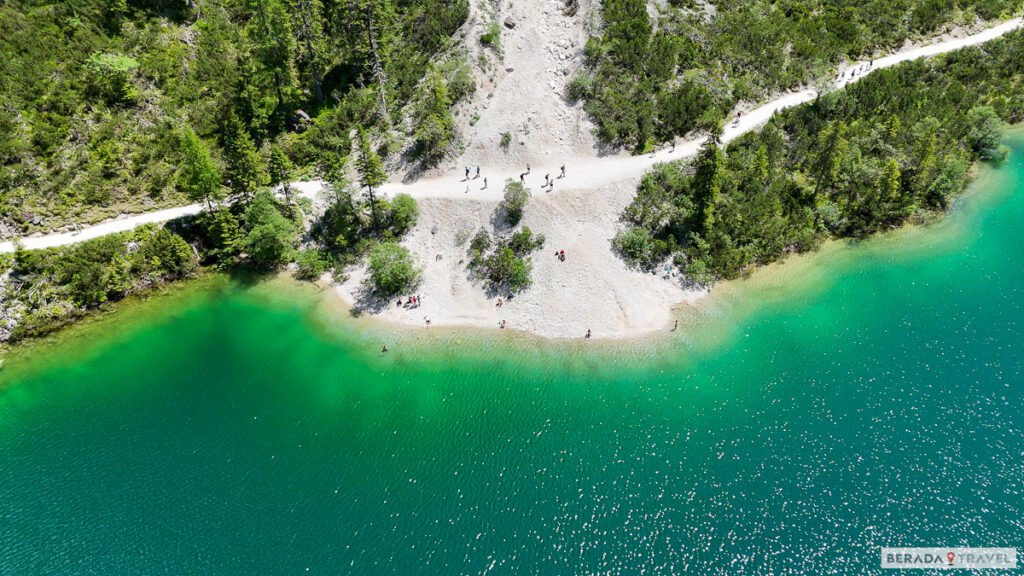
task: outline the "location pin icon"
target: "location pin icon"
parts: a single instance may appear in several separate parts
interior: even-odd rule
[[[947,557],[949,565],[952,565],[954,561],[955,556],[954,552],[951,551],[947,553]]]

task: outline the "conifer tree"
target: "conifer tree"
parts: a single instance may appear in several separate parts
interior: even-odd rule
[[[359,128],[359,156],[357,166],[360,176],[360,184],[367,188],[374,230],[379,231],[379,224],[376,201],[374,194],[374,189],[386,181],[386,175],[380,157],[373,149],[368,134],[365,129]]]

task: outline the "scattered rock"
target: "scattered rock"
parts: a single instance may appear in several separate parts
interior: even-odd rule
[[[506,27],[510,29],[514,29],[516,25],[516,24],[513,19],[510,16],[505,18],[504,23],[505,27]]]

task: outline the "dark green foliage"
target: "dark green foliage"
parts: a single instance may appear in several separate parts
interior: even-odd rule
[[[12,277],[19,289],[2,295],[2,300],[15,299],[23,305],[26,311],[11,337],[16,339],[45,333],[81,315],[82,311],[145,289],[162,282],[191,276],[197,269],[197,259],[191,247],[179,236],[166,229],[147,226],[129,232],[110,235],[65,247],[34,251],[18,250],[14,257]]]
[[[518,224],[522,217],[526,205],[530,197],[530,191],[520,182],[509,179],[505,185],[503,201],[501,205],[506,219],[509,225],[514,226]]]
[[[97,0],[54,1],[14,0],[0,3],[0,218],[4,227],[22,233],[186,202],[186,187],[176,186],[185,157],[179,134],[194,132],[233,193],[248,195],[268,181],[263,156],[273,143],[281,150],[268,156],[280,166],[283,155],[300,168],[318,168],[348,154],[350,131],[358,125],[382,131],[400,123],[397,114],[413,101],[432,58],[449,47],[450,38],[468,16],[467,0],[218,0],[213,2]],[[428,110],[419,139],[430,158],[442,153],[454,136],[446,101]],[[451,84],[450,99],[466,97],[474,88],[466,67],[454,64],[444,68]],[[205,184],[190,189],[205,201],[213,187]],[[312,121],[298,125],[296,109],[308,113]],[[280,183],[282,171],[272,176]]]
[[[227,116],[222,132],[222,141],[226,166],[225,177],[233,193],[244,198],[249,198],[259,188],[267,184],[269,179],[261,158],[249,133],[235,115],[232,113]]]
[[[486,283],[489,290],[496,292],[501,291],[518,292],[527,288],[531,282],[530,274],[532,269],[531,253],[543,247],[545,239],[542,234],[534,235],[527,226],[507,236],[494,241],[486,230],[480,229],[470,242],[469,254],[470,260],[467,268]]]
[[[271,270],[284,263],[294,255],[298,226],[282,213],[282,207],[268,190],[264,189],[257,193],[243,215],[244,226],[240,243],[242,248],[255,268],[263,270]]]
[[[386,242],[377,245],[370,251],[369,262],[370,281],[373,288],[379,296],[388,297],[409,291],[414,288],[419,278],[420,273],[407,249],[396,242]]]
[[[427,73],[419,89],[413,111],[415,154],[428,166],[435,165],[449,149],[454,137],[454,122],[449,108],[452,103],[448,93],[447,83],[439,69],[432,67]]]
[[[570,81],[566,96],[571,100],[583,99],[603,141],[638,151],[695,129],[714,130],[739,100],[762,101],[770,94],[827,79],[840,61],[867,58],[876,52],[898,49],[907,39],[938,32],[947,24],[971,24],[976,15],[986,19],[1004,17],[1021,8],[1019,0],[869,0],[865,2],[840,2],[820,0],[715,0],[712,9],[688,0],[673,0],[659,11],[655,25],[644,0],[608,0],[602,3],[603,32],[587,42],[584,53],[589,70]]]
[[[932,59],[905,63],[895,68],[882,70],[846,88],[777,115],[766,127],[733,141],[724,152],[710,139],[690,164],[659,165],[643,177],[635,198],[621,216],[627,226],[612,242],[627,261],[649,268],[672,256],[690,278],[699,282],[738,276],[754,265],[775,261],[790,252],[813,249],[827,236],[857,237],[897,227],[913,216],[941,211],[966,184],[970,165],[974,160],[1000,160],[1006,153],[1000,142],[1007,121],[1024,120],[1024,100],[1014,96],[1024,88],[1024,33],[1015,32],[999,40]]]

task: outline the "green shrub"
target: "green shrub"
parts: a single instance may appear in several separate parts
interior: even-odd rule
[[[497,23],[492,21],[487,27],[484,33],[480,37],[480,43],[488,47],[497,48],[500,44],[501,26]]]
[[[515,226],[521,219],[526,205],[530,197],[530,191],[520,182],[509,179],[506,183],[504,191],[504,197],[502,205],[507,221],[510,225]]]
[[[297,271],[295,277],[305,280],[317,280],[332,267],[332,263],[329,254],[322,250],[313,248],[300,250],[296,256]]]
[[[620,255],[630,264],[645,267],[652,267],[664,254],[659,252],[656,241],[646,229],[639,227],[631,227],[617,233],[612,241],[613,246]]]
[[[415,199],[408,194],[400,193],[395,196],[389,204],[387,218],[388,226],[394,237],[399,238],[409,231],[416,223],[418,216],[418,205]]]
[[[369,263],[370,281],[374,290],[379,296],[388,297],[408,291],[414,288],[419,279],[420,273],[407,249],[395,242],[384,242],[373,247],[370,252]]]
[[[585,100],[591,96],[593,92],[593,79],[590,75],[583,71],[579,71],[571,79],[566,88],[566,96],[570,103],[574,104],[582,100]]]

